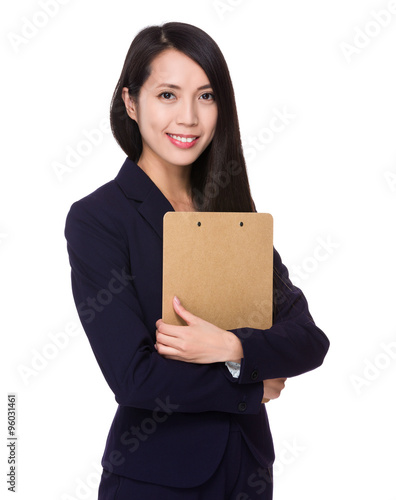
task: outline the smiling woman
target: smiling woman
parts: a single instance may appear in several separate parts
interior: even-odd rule
[[[192,205],[191,195],[188,191],[192,165],[212,141],[215,132],[218,113],[217,106],[212,88],[204,71],[197,63],[180,51],[173,49],[167,49],[160,53],[151,63],[151,73],[140,90],[138,98],[130,94],[128,87],[123,87],[122,96],[128,115],[138,125],[142,140],[142,152],[139,159],[139,166],[148,174],[175,206],[182,200],[186,203]],[[162,83],[163,80],[167,82],[171,81],[175,83]],[[179,178],[175,183],[174,175]]]
[[[132,161],[137,162],[142,169],[150,168],[144,157],[156,158],[155,165],[161,157],[168,175],[161,175],[165,168],[151,170],[151,178],[168,198],[177,201],[181,199],[197,211],[255,211],[255,206],[251,194],[241,142],[234,92],[226,61],[216,42],[199,28],[185,23],[167,23],[162,26],[151,26],[138,33],[132,43],[126,56],[124,65],[113,95],[110,115],[112,131],[118,143]],[[221,190],[213,196],[212,184],[223,177],[227,178]],[[185,149],[183,137],[198,136],[198,140]],[[167,134],[182,137],[181,141],[172,142]],[[148,132],[147,140],[143,132]]]
[[[70,262],[73,294],[80,319],[100,368],[118,403],[101,462],[103,469],[98,500],[169,500],[272,499],[274,450],[264,401],[278,398],[288,378],[321,366],[330,342],[312,320],[304,294],[290,282],[287,268],[274,248],[273,284],[274,288],[273,326],[265,331],[246,327],[227,331],[191,313],[174,297],[173,308],[187,325],[181,327],[162,322],[163,216],[169,211],[256,212],[255,205],[251,195],[242,148],[233,89],[227,66],[220,49],[211,37],[199,28],[185,23],[172,22],[144,28],[132,42],[112,98],[110,118],[113,135],[127,156],[116,177],[72,205],[67,216],[65,231]],[[123,287],[113,287],[114,275],[127,277]],[[87,318],[85,304],[93,305],[91,297],[98,297],[92,314]]]

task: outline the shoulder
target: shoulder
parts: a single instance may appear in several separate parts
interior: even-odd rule
[[[115,180],[113,179],[104,184],[88,194],[72,203],[66,216],[65,227],[65,233],[66,239],[75,230],[94,229],[99,230],[103,230],[116,236],[124,232],[124,228],[125,224],[124,220],[127,212],[127,200]]]

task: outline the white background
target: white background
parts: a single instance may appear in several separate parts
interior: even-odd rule
[[[316,0],[172,1],[62,1],[47,19],[43,15],[45,1],[1,1],[2,116],[0,246],[1,278],[1,381],[1,492],[6,492],[7,392],[18,394],[18,498],[47,500],[96,499],[105,439],[117,405],[103,377],[79,323],[71,293],[70,270],[63,231],[68,208],[74,202],[116,176],[126,156],[108,131],[71,170],[59,176],[54,168],[55,162],[66,164],[67,153],[86,139],[84,134],[108,122],[110,100],[132,39],[143,26],[179,20],[197,25],[214,38],[225,55],[233,81],[252,192],[258,212],[271,212],[275,222],[275,246],[308,300],[313,317],[332,342],[329,352],[321,368],[289,380],[280,398],[267,404],[277,455],[274,496],[275,500],[396,499],[394,480],[396,439],[395,424],[396,329],[395,325],[396,81],[396,14],[387,10],[396,2],[351,0],[321,2]],[[245,145],[250,138],[264,138],[276,108],[294,117],[259,150]],[[57,349],[51,336],[67,330],[78,335],[67,335],[67,346]],[[31,37],[14,42],[29,31]],[[381,24],[374,15],[381,12]]]

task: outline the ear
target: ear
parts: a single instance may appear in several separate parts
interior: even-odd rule
[[[129,92],[127,87],[123,87],[122,92],[122,98],[124,102],[128,116],[132,119],[137,123],[137,119],[136,102],[130,97]]]

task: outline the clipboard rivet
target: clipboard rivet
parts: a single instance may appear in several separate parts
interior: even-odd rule
[[[240,222],[240,226],[243,226],[243,222]]]
[[[197,222],[197,225],[200,226],[201,226],[201,222]]]

